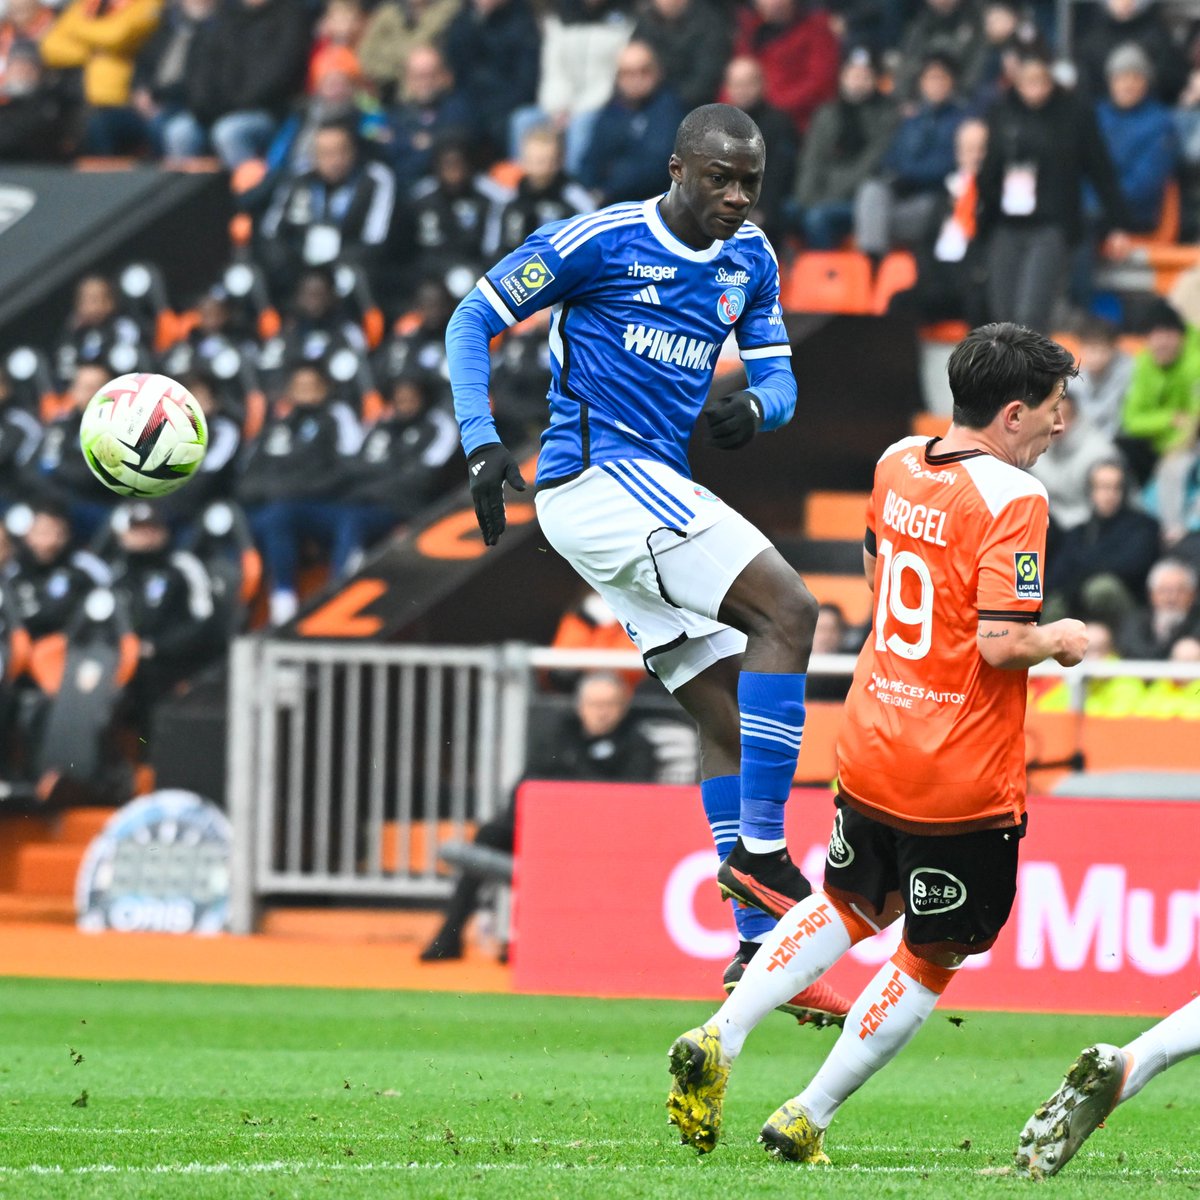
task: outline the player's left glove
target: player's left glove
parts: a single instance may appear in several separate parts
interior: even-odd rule
[[[718,448],[731,450],[742,447],[754,437],[762,423],[761,401],[753,392],[739,391],[731,395],[710,401],[703,410],[709,429],[709,442]]]
[[[479,447],[467,460],[470,489],[479,526],[486,545],[496,545],[506,525],[503,489],[505,482],[516,491],[524,491],[526,486],[515,457],[499,442]]]

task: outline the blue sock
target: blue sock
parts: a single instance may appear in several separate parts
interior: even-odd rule
[[[740,777],[735,775],[710,778],[701,782],[701,798],[716,847],[719,860],[723,860],[732,849],[738,836],[740,807]],[[734,918],[739,937],[742,941],[755,941],[774,927],[775,920],[764,912],[735,902],[733,906]]]
[[[738,698],[741,721],[741,777],[740,837],[751,852],[764,853],[785,848],[784,809],[793,783],[805,720],[804,700],[806,675],[751,672],[743,670],[739,676]]]

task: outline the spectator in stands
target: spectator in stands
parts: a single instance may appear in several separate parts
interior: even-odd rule
[[[624,626],[601,595],[589,586],[584,585],[560,618],[549,648],[564,650],[592,650],[629,651],[635,647]],[[561,693],[574,692],[584,675],[580,670],[555,668],[547,671],[542,682],[549,690]],[[647,677],[645,670],[635,669],[618,672],[632,694]]]
[[[118,547],[111,560],[113,590],[123,601],[131,629],[139,641],[139,665],[126,695],[136,728],[148,732],[152,706],[180,681],[211,663],[222,648],[222,636],[216,622],[212,583],[202,563],[191,552],[171,550],[170,531],[161,507],[143,501],[125,505],[114,514],[113,525]]]
[[[1010,90],[1013,71],[1016,61],[1016,53],[1020,46],[1034,42],[1037,37],[1036,27],[1023,13],[1021,4],[1016,0],[988,0],[983,6],[982,20],[985,48],[979,63],[978,77],[974,84],[964,90],[963,95],[977,113],[986,113],[999,98]]]
[[[1133,374],[1133,358],[1117,345],[1117,327],[1103,318],[1089,318],[1080,329],[1080,372],[1070,383],[1070,391],[1080,422],[1097,430],[1112,439],[1120,430],[1122,405]]]
[[[273,407],[263,431],[248,453],[238,489],[260,549],[270,584],[270,619],[273,624],[287,623],[297,612],[297,583],[301,546],[309,538],[328,546],[332,541],[337,519],[337,493],[346,476],[346,463],[358,449],[362,435],[355,415],[343,404],[331,400],[331,381],[319,363],[302,365],[292,372],[286,393]]]
[[[988,151],[979,178],[979,237],[987,239],[989,319],[1013,321],[1040,330],[1049,330],[1055,305],[1064,293],[1070,249],[1081,236],[1081,192],[1085,178],[1095,186],[1105,217],[1114,232],[1127,228],[1129,219],[1113,166],[1090,108],[1055,83],[1049,62],[1038,48],[1022,48],[1013,92],[1001,100],[989,115]]]
[[[417,254],[415,269],[422,277],[438,274],[444,276],[455,268],[468,268],[474,281],[486,261],[494,257],[499,243],[501,210],[512,197],[511,192],[484,174],[475,173],[469,144],[457,139],[448,139],[434,149],[432,174],[417,184],[412,193],[411,217]]]
[[[3,88],[9,57],[17,46],[38,48],[44,36],[55,21],[55,12],[49,5],[38,0],[8,0],[5,13],[0,18],[0,88]]]
[[[540,50],[540,33],[528,0],[463,0],[460,10],[445,32],[443,47],[449,65],[477,120],[486,142],[485,153],[502,158],[508,149],[510,119],[515,110],[536,101]]]
[[[1105,94],[1107,65],[1111,55],[1118,47],[1132,43],[1139,46],[1155,69],[1156,96],[1166,104],[1174,103],[1187,79],[1187,62],[1183,49],[1174,37],[1161,10],[1154,0],[1103,0],[1103,4],[1095,6],[1090,24],[1079,40],[1074,58],[1078,73],[1078,88],[1085,97],[1098,98]]]
[[[824,603],[819,605],[813,639],[812,654],[835,655],[847,653],[846,640],[850,632],[843,610],[838,604]],[[844,701],[849,688],[850,676],[821,673],[810,673],[806,689],[806,699],[815,700]]]
[[[764,70],[766,100],[789,115],[800,135],[805,134],[815,111],[836,95],[838,86],[839,47],[827,10],[808,0],[753,0],[752,4],[739,9],[734,48],[734,55],[755,57]]]
[[[715,100],[732,52],[733,30],[728,8],[711,0],[641,0],[632,39],[644,42],[653,48],[662,68],[665,81],[688,110]],[[774,154],[775,148],[769,140],[767,144]]]
[[[540,731],[544,736],[535,738],[526,764],[525,779],[586,780],[613,782],[650,782],[655,776],[655,754],[648,740],[638,731],[635,720],[629,715],[631,693],[618,675],[594,671],[581,679],[576,690],[575,712],[568,714],[556,728]],[[482,880],[475,874],[464,871],[449,902],[441,928],[419,957],[425,962],[461,959],[463,955],[463,935],[466,923],[476,909]],[[514,847],[515,796],[506,811],[478,828],[474,840],[476,845],[511,855]]]
[[[1118,644],[1124,657],[1153,660],[1169,658],[1174,644],[1182,638],[1200,638],[1200,605],[1197,601],[1197,572],[1188,564],[1172,558],[1164,558],[1155,563],[1147,576],[1146,591],[1149,607],[1134,611],[1122,623],[1118,631]]]
[[[555,0],[544,17],[536,104],[516,109],[510,122],[509,156],[518,157],[525,134],[535,127],[548,124],[564,136],[566,169],[573,175],[579,174],[596,116],[612,95],[619,55],[629,40],[633,25],[631,0]]]
[[[803,145],[793,201],[789,206],[794,224],[811,249],[826,250],[836,248],[850,232],[853,224],[854,198],[859,186],[879,166],[897,117],[892,103],[878,92],[875,60],[868,48],[860,46],[850,49],[839,74],[838,97],[818,109]]]
[[[388,380],[419,373],[426,381],[426,386],[437,387],[436,403],[450,400],[445,341],[446,328],[455,306],[455,299],[440,276],[432,276],[421,280],[415,288],[413,310],[397,322],[397,326],[376,353],[374,363],[377,378]]]
[[[412,53],[415,49],[435,46],[458,11],[460,0],[385,0],[370,12],[358,49],[358,55],[364,74],[380,88],[382,97],[388,101],[404,92]]]
[[[58,70],[81,69],[87,114],[83,145],[86,152],[98,155],[126,154],[139,150],[143,142],[143,125],[130,103],[136,55],[155,30],[161,16],[162,0],[113,0],[101,5],[92,0],[72,0],[43,38],[39,46],[45,66]]]
[[[981,324],[985,310],[983,295],[985,265],[976,233],[977,226],[978,174],[986,154],[988,130],[984,121],[969,117],[958,126],[955,137],[955,168],[945,179],[934,222],[927,237],[913,247],[918,279],[912,288],[893,294],[887,310],[890,315],[904,315],[921,322],[966,319],[970,325]]]
[[[248,160],[263,156],[291,101],[302,91],[307,67],[309,43],[309,18],[303,7],[291,0],[229,0],[200,39],[188,80],[188,109],[207,133],[215,152],[231,171]]]
[[[1159,223],[1166,186],[1174,178],[1178,164],[1178,144],[1171,111],[1150,93],[1155,69],[1143,50],[1134,43],[1115,48],[1107,62],[1108,95],[1096,105],[1098,122],[1118,177],[1130,216],[1130,230],[1142,232],[1153,230]],[[1095,204],[1094,197],[1089,197],[1092,209]]]
[[[165,9],[162,21],[137,57],[133,80],[132,105],[144,123],[144,132],[155,155],[172,159],[191,158],[205,153],[206,144],[203,132],[188,111],[188,81],[197,61],[196,49],[204,34],[215,18],[219,0],[171,0]]]
[[[761,131],[768,151],[764,169],[763,181],[757,205],[751,212],[750,219],[763,228],[772,243],[779,246],[786,235],[784,207],[795,178],[799,153],[798,135],[786,114],[766,102],[764,95],[765,81],[761,65],[748,55],[732,59],[725,72],[724,93],[729,103],[741,109],[755,121]]]
[[[452,137],[468,140],[476,122],[466,98],[455,89],[453,76],[447,67],[441,52],[432,46],[417,46],[409,54],[399,101],[387,111],[391,133],[391,156],[401,188],[406,192],[430,172],[434,145],[441,139]]]
[[[76,286],[73,307],[54,353],[53,367],[58,383],[63,386],[74,377],[78,365],[96,364],[109,371],[99,384],[111,377],[137,369],[144,357],[143,331],[133,319],[119,312],[115,287],[107,277],[96,273],[83,277]]]
[[[301,275],[285,312],[280,334],[263,344],[258,362],[263,384],[269,395],[276,395],[283,381],[298,365],[315,363],[328,373],[332,368],[335,358],[348,352],[358,361],[368,353],[362,328],[348,316],[337,291],[333,269],[324,266],[306,269]],[[362,402],[357,376],[335,384],[334,395],[357,410]]]
[[[1175,123],[1180,146],[1180,152],[1183,162],[1192,168],[1200,163],[1200,67],[1196,67],[1190,73],[1172,114]]]
[[[345,464],[347,472],[335,515],[330,568],[338,576],[352,569],[356,556],[397,527],[409,523],[436,498],[446,465],[459,449],[457,424],[447,409],[434,406],[440,394],[438,382],[414,371],[391,379],[382,395],[380,415],[367,431],[357,454]]]
[[[0,161],[14,162],[59,161],[72,156],[78,147],[78,125],[75,108],[66,99],[61,88],[46,77],[38,48],[32,43],[19,43],[8,51],[0,84]]]
[[[322,14],[317,24],[309,58],[308,91],[315,93],[318,81],[331,62],[337,62],[339,69],[344,69],[347,54],[352,57],[354,65],[352,73],[356,79],[360,73],[357,50],[365,28],[366,18],[362,0],[326,0]]]
[[[394,133],[385,115],[372,95],[361,87],[358,64],[353,53],[343,47],[331,46],[316,65],[312,94],[305,98],[281,124],[267,151],[267,180],[262,187],[268,193],[281,179],[301,175],[313,169],[315,135],[325,125],[340,123],[354,129],[363,148],[377,147],[376,157],[386,158]]]
[[[1049,448],[1028,471],[1043,483],[1048,493],[1051,520],[1059,531],[1069,530],[1085,523],[1092,514],[1090,480],[1092,468],[1099,462],[1111,462],[1118,454],[1109,437],[1079,419],[1072,394],[1069,390],[1060,403],[1062,430],[1051,442]]]
[[[931,55],[945,56],[958,65],[958,84],[963,95],[971,96],[979,86],[989,58],[990,47],[985,35],[980,9],[974,0],[923,0],[920,11],[908,21],[899,49],[898,64],[894,82],[894,92],[902,104],[916,99],[922,64]]]
[[[1188,325],[1168,301],[1159,299],[1146,316],[1146,346],[1134,356],[1132,376],[1122,409],[1120,444],[1140,482],[1146,482],[1158,461],[1167,455],[1186,454],[1194,446],[1200,424],[1200,329]]]
[[[6,367],[0,364],[0,515],[19,497],[18,475],[35,453],[42,433],[38,420],[33,414],[15,402],[12,382]]]
[[[1192,675],[1184,675],[1174,679],[1158,679],[1145,682],[1143,693],[1130,715],[1143,718],[1166,720],[1178,719],[1193,720],[1200,719],[1200,682]],[[1189,636],[1176,639],[1167,657],[1168,661],[1183,663],[1192,666],[1200,662],[1200,640],[1196,637]]]
[[[1159,552],[1158,522],[1129,504],[1129,480],[1124,463],[1115,458],[1094,464],[1088,476],[1090,515],[1086,521],[1064,533],[1047,564],[1045,620],[1071,615],[1083,619],[1101,619],[1116,628],[1127,615],[1135,610],[1149,571]]]
[[[665,190],[669,182],[667,163],[673,148],[676,129],[685,114],[677,97],[663,82],[662,71],[653,49],[645,43],[630,41],[619,55],[614,94],[597,114],[578,177],[590,189],[601,207],[617,202],[646,199]]]
[[[82,362],[75,370],[73,379],[65,398],[65,408],[45,425],[35,451],[26,461],[18,483],[23,496],[46,500],[68,510],[75,535],[84,541],[107,521],[118,497],[103,486],[90,470],[79,448],[79,433],[83,411],[89,401],[111,378],[112,373],[106,366]]]
[[[9,529],[16,536],[15,554],[4,570],[12,588],[21,622],[32,639],[63,631],[80,612],[88,594],[95,588],[107,586],[111,580],[109,568],[92,553],[72,546],[71,524],[66,508],[50,500],[40,500],[21,512],[10,512]]]
[[[244,414],[246,395],[251,378],[243,370],[244,360],[258,356],[258,341],[250,331],[238,327],[228,294],[222,285],[216,284],[200,295],[193,305],[192,312],[184,315],[186,332],[163,351],[159,358],[158,369],[176,380],[195,371],[212,380],[219,400],[240,416]]]
[[[542,225],[592,211],[594,206],[589,192],[564,171],[562,135],[552,128],[544,126],[532,129],[523,139],[520,162],[522,173],[515,195],[502,209],[500,221],[500,254],[507,254],[522,244],[529,235]]]
[[[366,158],[356,128],[344,122],[330,122],[319,127],[313,139],[313,169],[280,184],[260,228],[260,252],[274,291],[290,291],[303,267],[325,266],[340,260],[359,266],[373,279],[379,276],[392,234],[396,208],[396,179],[388,166]]]
[[[855,201],[855,238],[860,249],[878,260],[897,246],[912,247],[926,240],[935,229],[944,201],[946,179],[955,169],[955,133],[967,114],[955,95],[955,64],[943,54],[928,54],[917,78],[917,103],[911,114],[903,118],[892,134],[877,173],[860,186]]]

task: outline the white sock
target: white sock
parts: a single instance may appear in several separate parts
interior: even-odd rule
[[[737,986],[712,1020],[718,1024],[723,1047],[732,1059],[740,1052],[748,1034],[766,1015],[811,984],[833,965],[850,948],[852,941],[844,923],[826,895],[817,892],[793,907],[761,941],[761,948],[747,966]]]
[[[1200,1052],[1200,997],[1170,1015],[1123,1047],[1125,1053],[1133,1057],[1133,1064],[1120,1095],[1119,1103],[1132,1097],[1153,1078],[1175,1063]]]
[[[269,620],[272,625],[279,625],[284,624],[292,620],[298,610],[298,600],[295,592],[281,589],[271,593],[269,604]]]
[[[868,1079],[894,1058],[916,1033],[932,1012],[940,996],[901,969],[893,958],[886,963],[853,1003],[838,1040],[812,1081],[796,1098],[820,1128],[827,1128],[842,1103]]]

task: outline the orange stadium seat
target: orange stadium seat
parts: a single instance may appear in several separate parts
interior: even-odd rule
[[[950,427],[950,418],[926,411],[922,411],[914,415],[911,419],[910,429],[913,436],[919,436],[929,439],[944,436]]]
[[[844,706],[838,701],[811,701],[806,703],[804,737],[794,779],[798,782],[809,784],[822,784],[831,782],[837,776],[836,741]]]
[[[864,314],[872,312],[872,285],[870,259],[858,251],[810,251],[798,255],[787,281],[787,289],[783,299],[784,308],[794,312]]]
[[[872,312],[881,315],[886,312],[890,300],[896,293],[913,287],[917,280],[917,264],[913,255],[905,251],[895,251],[888,254],[880,264],[875,278],[872,302]]]
[[[810,492],[805,499],[804,520],[805,536],[811,539],[861,540],[864,531],[867,494],[855,492],[822,492]]]
[[[953,344],[962,340],[971,329],[966,321],[949,320],[922,326],[920,333],[921,338],[926,341],[948,344]]]

